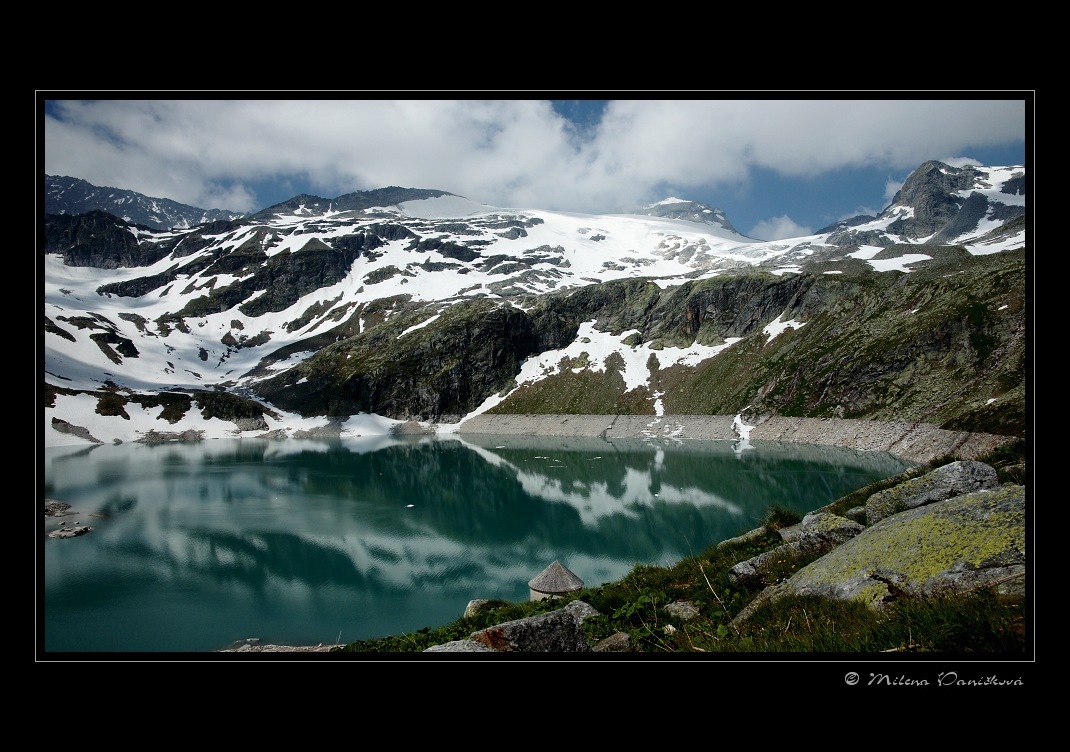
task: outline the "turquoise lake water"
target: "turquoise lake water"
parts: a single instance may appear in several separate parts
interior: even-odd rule
[[[108,654],[195,653],[220,650],[252,638],[263,644],[304,645],[356,641],[441,626],[458,618],[472,598],[529,599],[528,581],[557,559],[591,587],[620,579],[637,564],[670,564],[759,525],[772,504],[807,513],[871,482],[902,472],[912,464],[887,454],[772,442],[648,441],[466,435],[412,439],[382,436],[342,440],[223,440],[161,445],[128,444],[48,448],[44,451],[44,496],[71,504],[71,517],[45,517],[45,533],[60,526],[89,525],[93,532],[67,539],[41,538],[37,569],[39,653],[44,659]]]

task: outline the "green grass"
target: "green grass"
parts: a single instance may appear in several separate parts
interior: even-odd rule
[[[405,634],[355,642],[333,652],[391,653],[420,652],[431,646],[469,637],[474,631],[563,607],[578,598],[593,606],[600,614],[584,621],[584,629],[591,643],[621,632],[628,634],[634,651],[645,653],[896,653],[1025,655],[1030,646],[1025,597],[999,594],[992,589],[926,598],[904,597],[878,611],[858,602],[829,600],[813,596],[788,596],[759,606],[738,626],[731,620],[761,592],[734,584],[728,573],[735,564],[778,547],[783,542],[776,530],[799,521],[798,514],[772,506],[755,534],[716,544],[671,566],[637,564],[623,579],[594,588],[586,588],[559,599],[525,602],[491,601],[473,617],[462,617],[446,625]],[[1012,467],[1012,482],[1025,482],[1026,442],[1004,446],[980,460],[993,465],[1002,476]],[[826,507],[839,513],[858,505],[869,495],[903,480],[903,475],[858,490]],[[783,580],[821,554],[785,556],[766,577]],[[697,609],[698,615],[686,621],[672,616],[664,607],[685,600]],[[913,469],[907,473],[914,477],[955,458],[945,457],[928,466]]]

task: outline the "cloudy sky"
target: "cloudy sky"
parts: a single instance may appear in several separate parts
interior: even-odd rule
[[[805,235],[844,217],[881,212],[912,170],[926,160],[1004,166],[1032,161],[1032,91],[952,94],[946,98],[864,99],[833,93],[814,98],[764,99],[751,94],[709,92],[680,99],[414,99],[344,98],[236,99],[175,97],[170,91],[153,100],[122,93],[38,91],[38,162],[44,174],[77,177],[99,186],[125,189],[198,207],[253,212],[305,192],[330,199],[348,192],[393,186],[444,190],[490,206],[617,214],[672,196],[702,202],[723,210],[738,232],[764,241]]]

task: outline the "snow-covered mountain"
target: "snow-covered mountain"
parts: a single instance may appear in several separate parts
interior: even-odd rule
[[[44,210],[46,214],[61,214],[76,215],[95,210],[106,211],[130,224],[141,225],[155,229],[188,228],[208,222],[241,218],[241,213],[218,209],[201,209],[164,198],[155,198],[124,189],[95,186],[84,180],[63,176],[46,175],[44,187]]]
[[[684,220],[706,224],[718,225],[734,235],[741,235],[731,224],[722,210],[708,206],[704,204],[675,197],[671,197],[641,208],[637,213],[645,215]]]
[[[834,328],[880,302],[851,297],[876,274],[880,286],[901,285],[902,272],[975,268],[972,261],[998,255],[1021,261],[1022,288],[998,293],[986,286],[990,261],[977,267],[973,299],[1004,295],[985,304],[985,316],[1024,316],[1024,253],[1027,246],[1026,172],[1022,166],[956,168],[928,161],[912,174],[891,205],[876,217],[857,217],[802,238],[765,243],[739,234],[720,210],[675,197],[622,215],[596,215],[486,206],[442,191],[391,188],[328,199],[303,195],[254,215],[158,229],[110,210],[47,214],[40,246],[44,281],[44,442],[48,444],[299,434],[329,427],[337,433],[384,432],[402,422],[419,421],[448,431],[473,414],[515,403],[519,411],[732,412],[761,399],[764,409],[785,411],[797,395],[774,401],[784,382],[770,371],[726,394],[723,385],[700,392],[701,374],[738,357],[748,337],[767,344],[784,332],[802,332],[810,321]],[[978,328],[952,319],[940,353],[986,337],[990,348],[1023,346],[1010,341],[1014,321]],[[598,380],[598,400],[578,406],[533,389],[540,382],[564,378]],[[873,398],[844,389],[837,403],[811,400],[801,413],[878,415]],[[976,376],[987,390],[1007,373],[993,365]],[[946,421],[965,420],[957,411],[943,416]],[[932,420],[933,406],[916,409]]]

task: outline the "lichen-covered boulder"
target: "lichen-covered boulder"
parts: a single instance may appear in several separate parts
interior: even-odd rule
[[[698,616],[700,611],[690,602],[681,600],[666,605],[665,610],[672,616],[686,622]]]
[[[898,513],[974,491],[999,486],[999,481],[995,469],[984,463],[973,461],[959,461],[940,467],[932,472],[871,495],[865,504],[866,520],[871,525]]]
[[[735,564],[728,572],[729,579],[735,584],[752,588],[773,584],[774,579],[769,575],[785,557],[827,552],[865,530],[863,525],[840,516],[825,512],[814,512],[806,515],[800,523],[778,530],[779,534],[785,543],[772,550]]]
[[[1026,568],[1025,486],[1008,485],[989,490],[977,491],[905,511],[872,526],[799,571],[778,588],[778,594],[813,595],[841,599],[858,599],[876,607],[900,595],[928,595],[966,592],[983,586],[1010,583],[1020,586]]]
[[[852,521],[845,517],[825,512],[811,512],[806,515],[800,523],[780,529],[778,533],[786,543],[793,543],[798,542],[813,548],[822,547],[828,544],[839,545],[860,533],[865,528],[860,523]]]

